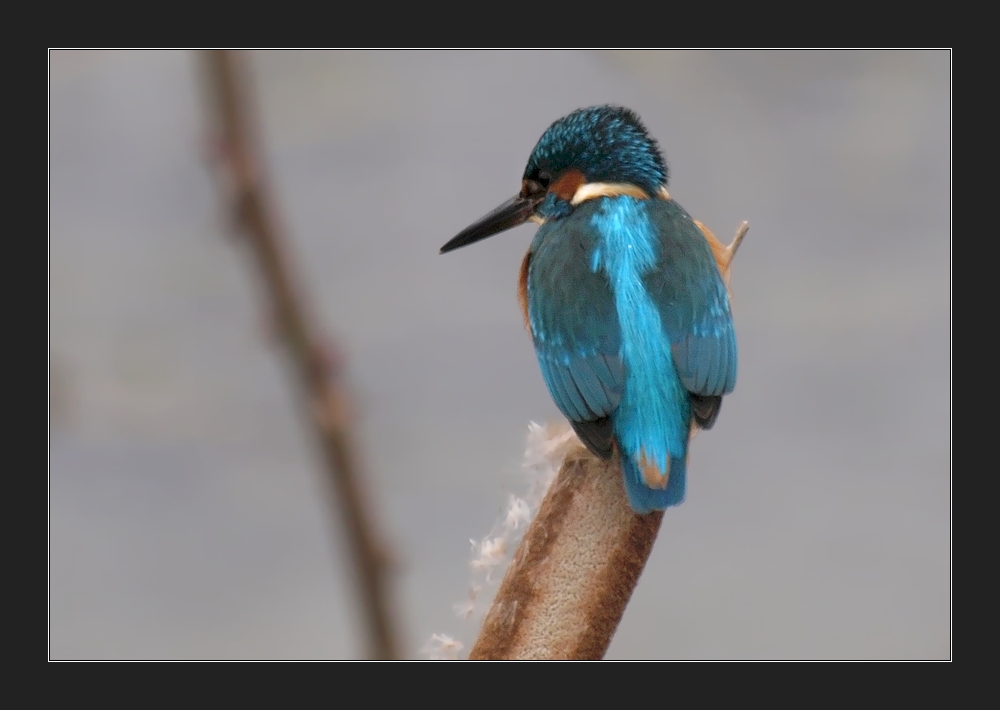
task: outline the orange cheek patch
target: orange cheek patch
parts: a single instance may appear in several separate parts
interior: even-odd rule
[[[562,175],[550,186],[548,191],[555,194],[563,200],[570,201],[576,193],[577,189],[586,181],[583,175],[580,171],[573,169],[569,169]]]

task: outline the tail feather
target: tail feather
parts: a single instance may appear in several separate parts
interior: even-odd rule
[[[633,457],[623,453],[620,457],[625,489],[630,505],[635,512],[643,514],[656,510],[662,510],[668,507],[679,505],[684,500],[686,485],[686,460],[682,458],[671,458],[668,482],[665,488],[651,488],[644,483],[643,473]]]

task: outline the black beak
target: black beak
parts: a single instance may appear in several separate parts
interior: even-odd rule
[[[462,231],[439,249],[441,254],[463,247],[517,226],[527,221],[542,198],[525,198],[520,195],[516,195]]]

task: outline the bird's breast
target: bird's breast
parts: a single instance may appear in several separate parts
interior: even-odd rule
[[[528,276],[531,258],[532,254],[530,249],[523,258],[519,273],[517,293],[519,306],[521,310],[525,326],[529,333],[532,332],[529,314]]]

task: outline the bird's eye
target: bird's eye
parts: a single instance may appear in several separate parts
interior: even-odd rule
[[[542,171],[537,173],[534,179],[524,179],[522,187],[522,196],[527,197],[533,196],[538,197],[543,196],[548,189],[551,182],[551,174],[546,171]]]
[[[522,192],[524,197],[537,196],[542,195],[547,190],[541,183],[535,180],[527,179],[523,183],[523,187]]]

